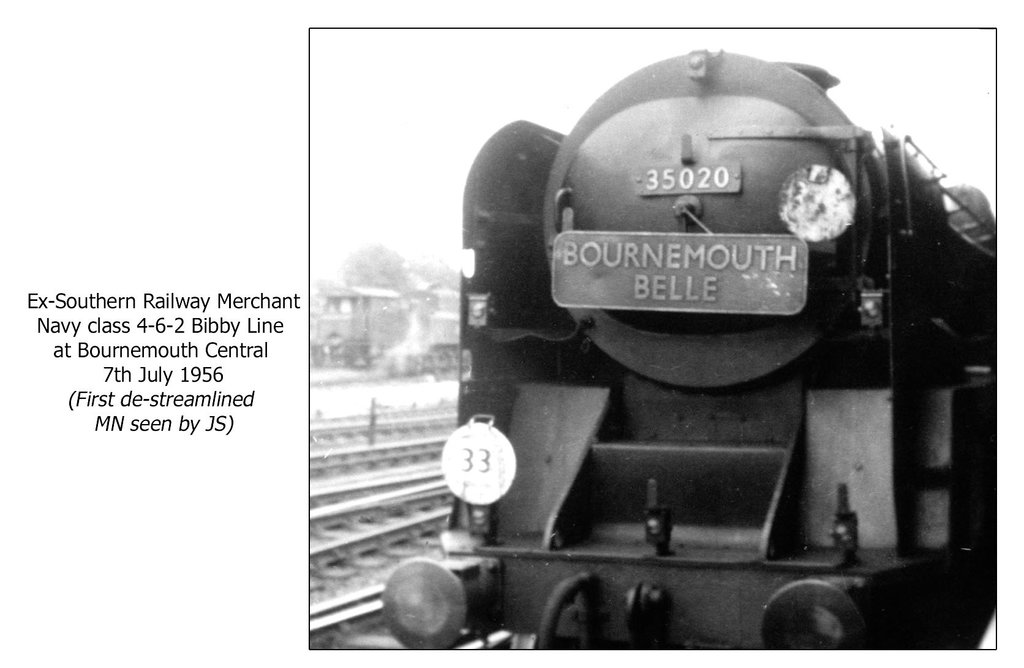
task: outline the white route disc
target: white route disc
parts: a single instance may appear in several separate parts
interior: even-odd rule
[[[476,421],[475,417],[465,425],[457,429],[447,441],[442,452],[442,470],[447,485],[457,497],[472,505],[486,505],[494,503],[507,493],[511,486],[516,472],[516,459],[514,451],[507,437],[489,422]]]

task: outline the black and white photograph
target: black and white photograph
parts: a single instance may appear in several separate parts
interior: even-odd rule
[[[997,265],[998,186],[1016,186],[1020,38],[1009,10],[991,1],[780,6],[769,3],[425,3],[53,1],[0,4],[0,197],[4,382],[0,384],[0,665],[21,667],[356,666],[397,656],[419,663],[605,662],[633,650],[655,664],[679,662],[680,650],[746,650],[769,662],[799,662],[791,650],[875,650],[873,654],[830,654],[841,662],[924,656],[931,663],[1001,659],[1019,653],[1019,439],[1016,420],[1018,282],[1012,258]],[[1019,225],[1004,228],[1003,248],[1021,248]],[[533,654],[451,654],[455,650],[538,650]],[[1015,222],[1017,202],[1003,197],[1003,216]]]
[[[316,27],[309,30],[309,649],[963,649],[996,647],[996,67],[996,29],[367,29]]]

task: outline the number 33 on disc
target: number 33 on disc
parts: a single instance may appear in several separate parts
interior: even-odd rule
[[[442,470],[447,485],[457,497],[472,505],[486,505],[494,503],[508,492],[516,473],[516,458],[511,443],[490,421],[478,421],[474,418],[455,431],[446,443],[442,452]]]

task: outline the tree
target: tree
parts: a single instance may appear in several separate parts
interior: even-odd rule
[[[455,290],[459,290],[460,284],[458,270],[453,268],[438,256],[429,256],[425,255],[409,260],[410,273],[420,281],[432,286],[438,286]]]
[[[344,284],[350,287],[369,287],[389,289],[404,293],[410,286],[410,279],[406,261],[398,252],[380,243],[372,243],[360,247],[351,252],[343,261],[340,273]]]

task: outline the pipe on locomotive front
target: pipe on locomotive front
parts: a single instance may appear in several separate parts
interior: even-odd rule
[[[592,574],[585,572],[564,580],[555,587],[547,601],[543,610],[537,636],[536,649],[554,649],[558,625],[563,610],[575,600],[579,599],[580,650],[593,648],[595,638],[594,589],[597,580]]]

